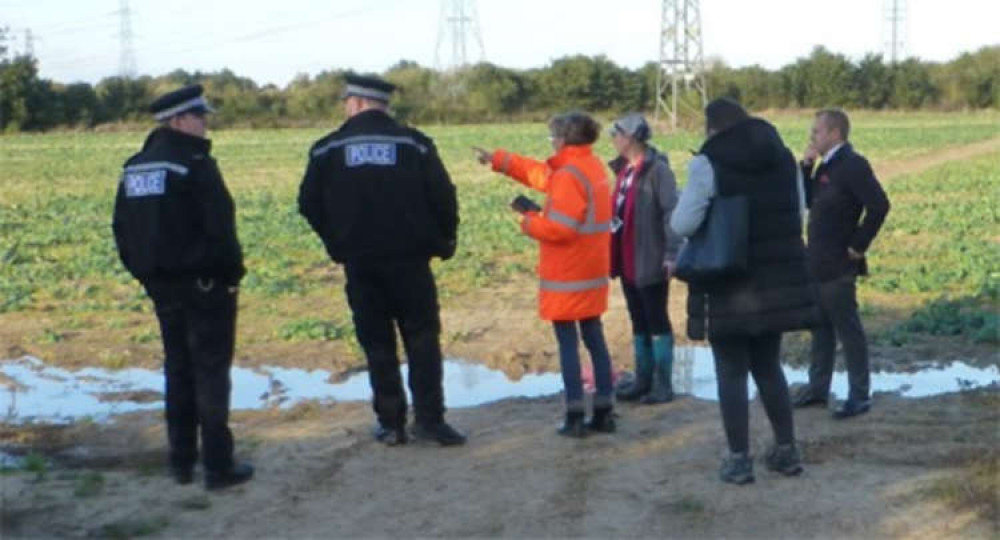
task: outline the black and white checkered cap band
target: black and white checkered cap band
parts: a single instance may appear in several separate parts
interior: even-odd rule
[[[209,112],[214,112],[214,110],[202,96],[198,96],[188,100],[154,114],[154,118],[158,121],[162,121],[195,108],[201,108]]]
[[[390,101],[391,94],[388,92],[361,86],[351,84],[347,84],[344,90],[344,94],[345,98],[351,96],[357,96],[386,102]]]

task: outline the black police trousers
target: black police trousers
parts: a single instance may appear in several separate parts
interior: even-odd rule
[[[373,406],[380,424],[388,428],[398,428],[405,425],[407,416],[407,402],[402,383],[397,351],[396,326],[401,334],[408,364],[408,384],[412,395],[416,422],[423,425],[431,425],[443,421],[444,410],[442,356],[439,339],[441,329],[436,287],[428,258],[394,258],[388,259],[349,261],[345,265],[347,298],[352,311],[357,338],[366,355],[370,381],[374,393]]]
[[[184,279],[167,281],[159,280],[146,284],[146,288],[155,305],[165,352],[166,404],[165,410],[171,467],[190,468],[198,461],[198,428],[201,428],[203,463],[206,471],[227,471],[233,465],[233,439],[228,424],[231,385],[230,371],[234,349],[237,307],[237,293],[218,281]]]

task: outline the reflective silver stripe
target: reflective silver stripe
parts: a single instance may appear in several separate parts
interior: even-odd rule
[[[581,226],[576,220],[569,216],[558,211],[550,210],[547,215],[548,219],[555,222],[566,226],[575,230],[580,230]]]
[[[566,226],[582,234],[594,234],[606,232],[611,232],[611,227],[610,222],[588,224],[582,225],[570,216],[557,211],[550,211],[547,215],[548,219],[555,222]]]
[[[588,225],[583,225],[579,227],[579,232],[582,234],[595,234],[607,232],[611,231],[611,222],[605,222],[603,223],[596,223]]]
[[[512,154],[506,153],[501,165],[501,172],[505,173],[509,172],[510,165],[512,160]]]
[[[196,107],[200,107],[210,112],[214,112],[214,110],[202,96],[197,96],[165,110],[155,113],[154,118],[158,121],[162,121]]]
[[[587,280],[570,281],[540,280],[540,288],[543,290],[558,292],[578,292],[602,288],[608,285],[609,281],[609,277],[604,277],[595,279]]]
[[[324,154],[330,150],[347,144],[368,142],[381,143],[385,142],[411,145],[415,147],[422,153],[427,153],[428,149],[426,146],[419,143],[414,139],[410,137],[374,135],[360,135],[332,141],[321,147],[314,149],[312,153],[312,157],[317,157]]]
[[[572,165],[568,165],[559,170],[565,170],[575,177],[578,182],[583,186],[586,193],[586,215],[585,220],[582,224],[565,214],[549,209],[547,204],[545,215],[551,220],[571,228],[581,234],[597,234],[611,231],[610,221],[600,223],[596,222],[596,208],[595,199],[592,186],[583,173],[579,169]]]
[[[162,161],[160,162],[154,162],[132,165],[124,168],[124,173],[146,171],[163,169],[167,169],[181,175],[188,175],[188,168],[182,165],[175,163]]]
[[[345,86],[344,95],[347,96],[355,96],[374,99],[379,101],[388,102],[390,101],[390,93],[370,88],[368,88],[356,85],[349,84]]]
[[[573,175],[583,186],[586,192],[587,198],[587,213],[585,218],[584,225],[590,225],[596,223],[596,210],[594,198],[593,189],[585,174],[576,167],[572,165],[568,165],[562,168]]]

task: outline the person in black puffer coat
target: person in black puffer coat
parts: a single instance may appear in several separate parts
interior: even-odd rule
[[[747,196],[749,204],[749,271],[744,275],[712,283],[690,283],[688,305],[688,335],[693,339],[709,339],[715,359],[721,411],[730,451],[719,474],[723,481],[740,484],[754,481],[749,451],[747,374],[752,373],[775,434],[776,444],[767,454],[767,467],[790,476],[802,472],[800,457],[794,443],[794,430],[789,393],[779,359],[782,332],[811,328],[818,323],[820,315],[809,284],[802,233],[801,199],[796,161],[772,125],[762,119],[749,117],[739,103],[721,98],[706,106],[706,141],[689,165],[689,180],[671,219],[671,226],[682,236],[690,237],[702,225],[713,197]]]

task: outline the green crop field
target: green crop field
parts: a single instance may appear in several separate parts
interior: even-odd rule
[[[142,289],[125,273],[117,258],[109,229],[111,209],[121,163],[140,146],[144,133],[83,133],[0,136],[0,328],[1,338],[23,344],[44,344],[63,340],[70,331],[106,334],[108,340],[144,343],[157,341],[156,327]],[[884,179],[894,208],[872,254],[872,277],[861,286],[868,311],[892,315],[890,340],[904,342],[908,332],[959,334],[978,340],[996,341],[996,304],[1000,267],[1000,153],[995,145],[979,155]],[[241,319],[255,330],[240,334],[243,342],[338,340],[352,335],[349,317],[344,309],[305,310],[303,306],[343,306],[340,279],[296,208],[295,200],[309,145],[324,133],[320,130],[225,131],[213,134],[214,152],[236,202],[239,231],[249,270],[243,289]],[[462,221],[459,252],[451,262],[437,266],[444,309],[465,295],[500,285],[514,277],[532,273],[535,246],[520,235],[506,203],[519,189],[474,162],[469,145],[506,148],[542,158],[548,153],[547,131],[542,124],[428,127],[459,190]],[[855,117],[852,141],[877,166],[891,162],[905,170],[906,161],[1000,137],[1000,113],[968,114],[860,114]],[[682,184],[687,160],[702,138],[698,132],[656,137],[654,144],[667,151]],[[782,113],[775,120],[790,147],[798,154],[806,144],[811,115]],[[597,146],[604,158],[613,157],[606,137]]]

